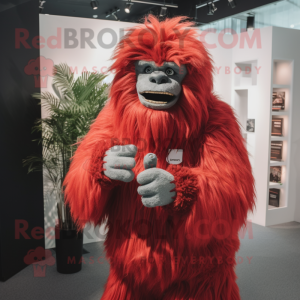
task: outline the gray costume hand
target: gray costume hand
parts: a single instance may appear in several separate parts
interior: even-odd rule
[[[137,182],[142,186],[138,187],[138,194],[142,196],[142,202],[144,206],[149,207],[163,206],[169,204],[173,202],[176,195],[175,191],[170,192],[176,187],[174,183],[170,183],[175,179],[173,175],[165,170],[156,167],[157,162],[157,158],[155,154],[149,153],[144,158],[144,163],[145,171],[141,172],[137,177]]]
[[[104,159],[105,162],[103,166],[105,170],[104,174],[111,179],[115,180],[119,180],[124,182],[128,182],[132,181],[134,177],[134,172],[131,170],[135,167],[136,163],[134,158],[137,152],[137,147],[134,145],[126,145],[124,146],[115,146],[106,151]]]

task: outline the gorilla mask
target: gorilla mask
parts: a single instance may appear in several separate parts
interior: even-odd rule
[[[136,88],[140,102],[146,107],[157,110],[162,110],[167,109],[175,105],[179,98],[182,90],[181,84],[187,73],[187,69],[185,65],[178,66],[175,62],[164,62],[161,66],[157,66],[154,61],[137,60],[135,64],[135,69],[137,77],[137,81]]]

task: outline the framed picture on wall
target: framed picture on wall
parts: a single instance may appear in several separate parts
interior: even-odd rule
[[[247,132],[255,132],[255,119],[247,119],[247,124],[246,128]]]

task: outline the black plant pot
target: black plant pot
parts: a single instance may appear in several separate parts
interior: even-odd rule
[[[82,267],[82,263],[83,239],[83,232],[77,232],[77,230],[72,230],[60,229],[59,227],[55,227],[56,251],[56,256],[57,272],[65,274],[70,274],[75,273],[80,271]]]

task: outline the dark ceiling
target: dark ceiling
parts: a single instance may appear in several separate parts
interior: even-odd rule
[[[98,5],[98,9],[94,10],[92,8],[89,0],[46,0],[43,6],[44,8],[42,13],[56,15],[73,16],[87,18],[93,18],[96,14],[98,19],[103,19],[116,20],[113,16],[106,18],[106,13],[115,8],[119,8],[120,10],[117,14],[119,21],[138,22],[146,15],[150,13],[158,15],[160,11],[160,6],[154,5],[135,3],[132,6],[129,14],[124,11],[126,2],[122,0],[97,0]],[[166,0],[166,3],[171,3],[176,4],[180,7],[178,9],[168,8],[167,14],[169,17],[177,15],[187,15],[194,16],[195,12],[195,6],[200,1],[192,0]],[[153,1],[164,3],[164,0]]]
[[[46,14],[70,16],[88,18],[93,18],[115,20],[113,16],[106,18],[106,13],[117,6],[120,10],[117,14],[119,20],[127,22],[140,22],[143,17],[144,16],[150,13],[158,15],[160,11],[160,6],[146,4],[134,3],[129,14],[125,13],[124,9],[126,2],[121,0],[97,0],[98,5],[98,9],[94,10],[92,8],[89,0],[46,0],[42,13]],[[197,22],[202,23],[208,23],[234,15],[267,4],[277,1],[271,0],[235,0],[237,4],[235,8],[231,8],[228,4],[228,0],[218,0],[215,4],[218,9],[213,16],[207,16],[207,7],[205,6],[197,10]],[[205,3],[208,1],[202,0],[166,0],[166,3],[173,3],[178,5],[178,8],[168,8],[167,15],[169,17],[180,15],[188,16],[194,19],[196,11],[195,7],[201,3]],[[163,3],[164,0],[156,0]]]
[[[98,4],[98,9],[94,10],[92,8],[89,0],[47,0],[44,4],[43,14],[46,14],[72,16],[87,18],[92,18],[96,14],[98,19],[103,19],[116,20],[113,16],[106,18],[106,12],[108,12],[116,7],[120,8],[120,10],[117,14],[118,18],[122,21],[131,21],[140,15],[146,14],[150,11],[153,6],[152,5],[138,4],[134,4],[131,9],[131,13],[129,14],[125,13],[124,9],[125,7],[125,2],[121,0],[97,0]]]

